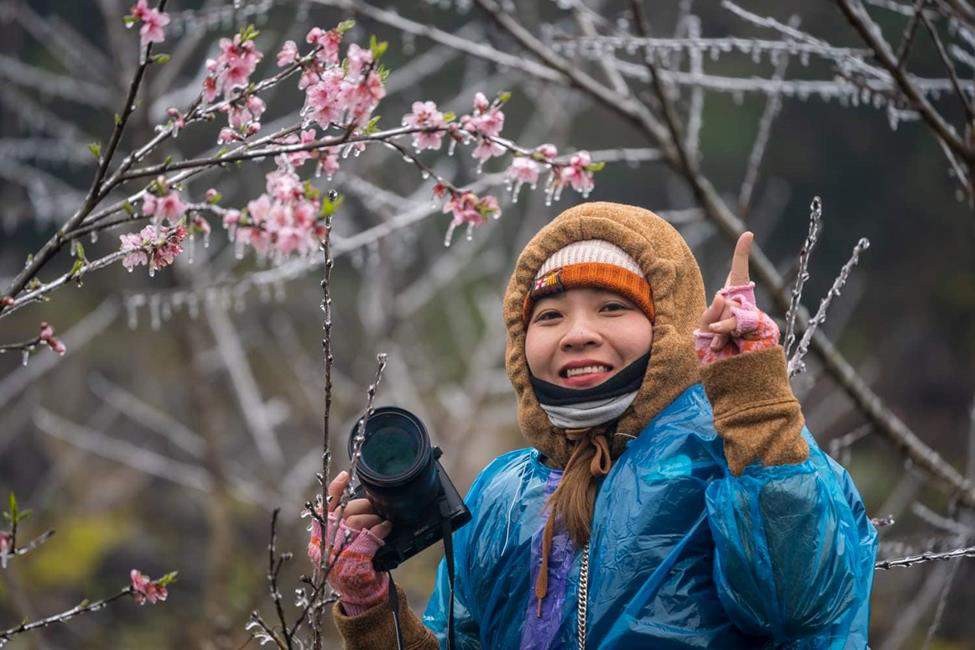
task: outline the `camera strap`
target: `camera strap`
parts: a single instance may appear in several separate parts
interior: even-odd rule
[[[454,626],[453,616],[454,606],[454,564],[452,542],[452,527],[450,521],[446,518],[442,520],[443,534],[443,540],[450,592],[448,608],[447,631],[447,649],[451,650],[453,646]]]
[[[455,577],[452,541],[452,527],[448,519],[443,519],[443,540],[449,587],[449,598],[447,624],[447,650],[452,650],[454,643],[454,622],[453,618],[454,604],[454,581]],[[404,646],[399,616],[399,608],[398,595],[391,571],[388,572],[389,578],[388,600],[393,618],[396,632],[397,650],[403,650]]]

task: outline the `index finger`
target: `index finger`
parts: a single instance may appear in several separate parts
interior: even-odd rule
[[[751,231],[746,231],[741,235],[737,241],[731,265],[731,269],[725,283],[725,287],[747,284],[750,280],[749,275],[749,262],[750,252],[754,235]]]
[[[343,491],[348,484],[350,480],[348,472],[343,470],[329,483],[327,491],[329,496],[327,511],[331,512],[335,510],[337,506]]]

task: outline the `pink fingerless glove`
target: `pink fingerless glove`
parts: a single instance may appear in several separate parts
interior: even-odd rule
[[[754,292],[755,282],[727,287],[717,292],[733,304],[732,312],[736,319],[736,327],[731,333],[731,341],[719,350],[712,350],[709,345],[717,334],[709,331],[694,330],[695,351],[702,366],[743,353],[774,347],[779,342],[780,332],[776,323],[756,306]]]
[[[338,529],[332,551],[332,566],[327,579],[330,586],[340,594],[343,609],[349,616],[356,616],[383,602],[388,597],[389,575],[385,572],[379,573],[374,569],[372,561],[377,550],[385,543],[368,529],[355,530],[348,527],[344,519],[338,522]],[[336,512],[328,514],[329,540],[336,524]]]

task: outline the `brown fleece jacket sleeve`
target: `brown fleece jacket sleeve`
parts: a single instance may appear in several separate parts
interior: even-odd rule
[[[385,601],[357,616],[349,616],[344,613],[339,602],[333,606],[333,618],[337,627],[344,640],[346,650],[377,650],[397,647],[395,627],[389,603]],[[423,624],[419,618],[409,607],[406,595],[400,586],[396,585],[399,602],[399,615],[405,650],[438,650],[437,638]]]
[[[792,391],[789,382],[784,350],[780,344],[766,349],[743,353],[717,361],[701,368],[702,383],[713,409],[715,426],[724,441],[724,452],[731,472],[737,477],[748,464],[758,459],[766,466],[798,463],[808,459],[809,447],[801,435],[804,420],[799,403]]]

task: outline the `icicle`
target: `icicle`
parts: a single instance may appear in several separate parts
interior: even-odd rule
[[[203,248],[206,249],[209,247],[210,241],[210,231],[205,231],[203,235]]]
[[[274,283],[274,297],[276,302],[280,303],[285,301],[286,297],[286,289],[284,283],[280,281]]]
[[[98,239],[98,231],[96,230],[92,230],[90,234],[90,242],[93,244],[97,243]]]
[[[155,265],[151,260],[148,266],[148,274],[149,278],[153,278],[155,275],[156,267]]]
[[[444,239],[444,246],[448,248],[451,244],[453,233],[458,223],[451,221],[446,232]]]
[[[465,238],[468,241],[472,241],[473,238],[474,224],[473,222],[469,222],[466,229]]]
[[[186,248],[187,253],[186,258],[188,264],[193,264],[194,260],[195,248],[195,235],[190,234],[188,238],[188,242]]]
[[[243,259],[245,250],[245,242],[241,239],[237,239],[234,243],[234,249],[235,259],[239,260]]]
[[[22,366],[27,366],[29,361],[30,353],[30,351],[26,348],[24,348],[22,352]]]
[[[190,318],[195,320],[198,316],[199,312],[198,296],[194,293],[190,293],[187,297],[187,301],[188,313]]]
[[[457,140],[450,136],[447,152],[448,156],[453,156],[456,148]]]
[[[168,321],[172,316],[172,305],[169,300],[163,299],[161,301],[161,316],[163,321]]]

